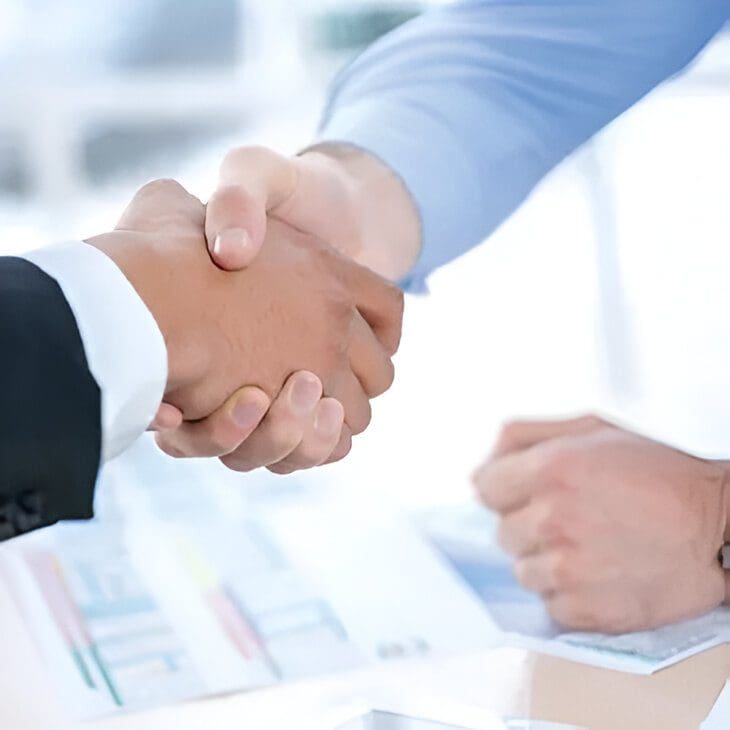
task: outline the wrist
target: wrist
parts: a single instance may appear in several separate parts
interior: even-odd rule
[[[177,356],[177,351],[181,349],[182,343],[178,343],[170,314],[160,295],[163,288],[154,273],[161,269],[152,244],[145,240],[145,234],[131,231],[116,230],[86,239],[85,243],[98,249],[113,261],[132,286],[159,329],[164,343],[167,367],[167,378],[166,391],[176,388],[190,379],[189,374],[181,372],[180,363],[184,362],[183,358]]]
[[[346,213],[351,219],[353,232],[346,253],[359,263],[394,281],[401,280],[411,269],[419,256],[421,241],[420,219],[415,205],[405,185],[386,164],[367,152],[345,144],[321,143],[304,151],[300,157],[309,165],[322,166],[327,172],[345,190]]]

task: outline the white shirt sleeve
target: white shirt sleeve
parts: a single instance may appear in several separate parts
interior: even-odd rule
[[[93,246],[80,242],[70,242],[39,249],[26,254],[22,257],[39,267],[59,284],[75,317],[85,351],[88,366],[101,391],[102,461],[107,461],[125,450],[151,423],[163,396],[167,379],[167,352],[163,336],[154,318],[127,278],[111,259]]]

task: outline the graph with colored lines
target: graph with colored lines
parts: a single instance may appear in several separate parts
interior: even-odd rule
[[[261,524],[253,522],[229,524],[198,522],[194,524],[140,524],[64,523],[38,535],[13,554],[15,585],[35,629],[40,628],[44,652],[52,651],[51,663],[62,667],[62,693],[84,718],[119,709],[135,709],[238,689],[250,689],[292,679],[361,666],[367,659],[350,640],[346,629],[317,586],[291,565]]]
[[[154,703],[156,694],[162,693],[171,699],[180,699],[201,693],[204,687],[184,643],[174,629],[124,551],[121,541],[94,525],[63,528],[52,546],[31,547],[23,552],[23,559],[53,623],[66,646],[85,688],[98,695],[97,706],[135,707]]]
[[[48,673],[72,719],[83,719],[318,676],[340,677],[348,670],[447,651],[473,650],[488,633],[492,624],[480,602],[409,525],[378,510],[369,515],[338,497],[342,490],[300,481],[274,487],[270,481],[247,475],[245,492],[238,477],[208,464],[163,460],[152,445],[141,442],[137,449],[107,466],[97,488],[94,521],[62,523],[4,544],[0,554],[0,573],[42,655]],[[444,608],[457,620],[444,621]]]
[[[261,523],[249,519],[243,525],[199,524],[178,531],[174,544],[179,561],[196,587],[200,597],[251,673],[254,665],[258,666],[258,674],[265,683],[293,679],[362,665],[365,657],[352,643],[342,622],[318,586],[298,568],[292,565]]]

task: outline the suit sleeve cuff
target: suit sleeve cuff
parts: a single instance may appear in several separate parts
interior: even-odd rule
[[[101,391],[102,461],[109,460],[124,451],[151,423],[163,396],[167,379],[167,352],[163,336],[154,318],[129,281],[112,260],[98,249],[81,242],[68,242],[30,252],[23,257],[40,268],[58,283],[74,315],[83,343],[89,369]]]

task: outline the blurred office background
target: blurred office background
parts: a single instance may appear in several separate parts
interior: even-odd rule
[[[303,477],[408,505],[457,500],[469,494],[468,475],[486,453],[500,421],[518,415],[558,415],[600,409],[654,435],[700,453],[730,455],[730,102],[730,39],[719,37],[687,75],[662,87],[555,171],[487,244],[432,277],[430,297],[409,299],[396,386],[375,405],[373,424],[345,462]],[[204,200],[212,190],[219,160],[230,145],[256,142],[293,152],[311,139],[328,83],[339,67],[368,43],[433,3],[390,0],[119,0],[97,1],[0,0],[0,254],[13,254],[54,240],[83,237],[109,229],[135,189],[152,177],[176,177]],[[209,465],[210,479],[220,478],[220,468]],[[244,489],[250,476],[235,477]]]

